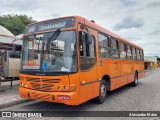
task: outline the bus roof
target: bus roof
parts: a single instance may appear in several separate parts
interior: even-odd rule
[[[79,16],[76,16],[76,17],[81,19],[82,18],[84,19],[86,25],[92,27],[90,28],[96,29],[96,30],[105,34],[113,37],[123,42],[133,46],[142,50],[143,50],[143,48],[126,39],[108,30],[96,24],[96,23]]]
[[[143,48],[126,39],[108,30],[102,27],[91,21],[84,18],[85,17],[77,16],[67,16],[65,17],[60,17],[52,19],[45,20],[37,22],[32,23],[28,25],[27,26],[38,23],[45,22],[51,20],[53,20],[63,18],[68,18],[73,17],[77,20],[75,21],[81,22],[90,27],[98,31],[113,37],[123,42],[133,46],[142,50],[143,50]]]

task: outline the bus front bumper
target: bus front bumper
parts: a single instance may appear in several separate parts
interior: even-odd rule
[[[21,87],[19,87],[19,93],[21,98],[26,98],[38,100],[52,102],[61,103],[69,105],[79,105],[78,99],[78,95],[76,91],[74,92],[67,92],[69,91],[63,92],[46,92],[33,90]]]

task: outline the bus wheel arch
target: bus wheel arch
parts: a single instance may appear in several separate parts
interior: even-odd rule
[[[95,98],[92,100],[96,103],[101,104],[105,102],[107,91],[107,85],[104,79],[101,79],[99,89],[99,95]]]
[[[136,69],[134,76],[134,82],[133,80],[132,84],[135,88],[138,84],[138,71]]]
[[[99,92],[99,96],[97,96],[97,97],[93,99],[93,101],[99,104],[100,104],[104,103],[107,95],[107,91],[110,91],[110,79],[108,75],[106,75],[102,77],[100,83]],[[105,91],[104,93],[106,94],[102,96],[104,97],[100,96],[102,95],[102,91]],[[104,90],[104,89],[105,89],[106,90]]]
[[[138,80],[138,70],[136,70],[135,72],[135,76],[137,77]]]
[[[106,83],[107,87],[107,91],[110,91],[110,87],[111,83],[110,85],[111,81],[110,83],[110,77],[108,75],[104,75],[102,78]]]

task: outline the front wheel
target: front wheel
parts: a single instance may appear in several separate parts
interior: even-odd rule
[[[99,96],[94,99],[95,102],[100,104],[104,103],[106,98],[107,92],[107,86],[105,80],[102,79],[100,84],[99,95]]]

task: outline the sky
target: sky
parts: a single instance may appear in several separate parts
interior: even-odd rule
[[[34,20],[39,21],[63,16],[67,16],[78,15],[84,17],[89,20],[93,20],[99,25],[117,34],[142,47],[144,51],[145,56],[160,56],[160,0],[1,0],[0,7],[0,16],[10,14],[14,15],[15,14],[21,15],[20,14],[29,16],[33,18]]]

